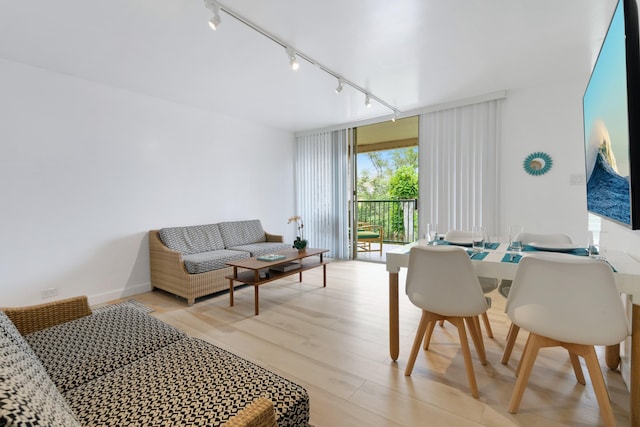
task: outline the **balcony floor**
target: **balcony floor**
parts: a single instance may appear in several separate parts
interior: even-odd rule
[[[371,252],[358,252],[356,260],[373,262],[386,263],[386,252],[397,248],[403,246],[403,244],[393,244],[385,243],[383,245],[382,256],[378,250]],[[376,248],[379,247],[376,245],[372,245]]]

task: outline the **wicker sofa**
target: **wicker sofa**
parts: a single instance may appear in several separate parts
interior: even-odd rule
[[[307,427],[309,418],[308,394],[304,388],[233,354],[204,341],[188,337],[184,333],[127,303],[91,310],[84,296],[30,307],[0,310],[0,352],[2,356],[0,390],[0,425],[15,426],[160,426],[164,425],[285,427],[290,426]]]
[[[267,254],[292,247],[283,242],[283,237],[265,232],[259,219],[191,226],[166,228],[149,231],[151,287],[164,290],[186,299],[189,306],[194,304],[196,298],[227,290],[229,285],[224,276],[232,274],[232,268],[226,266],[225,262],[245,258]]]

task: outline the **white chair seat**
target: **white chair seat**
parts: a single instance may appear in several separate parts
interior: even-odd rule
[[[619,343],[628,335],[628,323],[615,284],[611,268],[605,263],[592,260],[588,258],[556,253],[541,253],[524,257],[519,266],[517,275],[535,284],[516,287],[515,279],[510,291],[506,309],[508,317],[521,328],[560,341],[592,345],[611,345]],[[522,262],[532,257],[535,261]],[[595,283],[604,284],[599,286],[591,285]],[[623,311],[615,310],[620,307]]]
[[[524,257],[520,262],[508,296],[506,311],[513,324],[530,332],[518,376],[509,407],[511,413],[517,412],[539,350],[544,347],[561,346],[568,350],[579,382],[585,384],[577,356],[582,356],[585,360],[606,427],[616,425],[594,345],[617,345],[629,335],[629,328],[624,308],[616,289],[612,271],[608,264],[599,261],[563,254],[537,254]]]
[[[485,314],[490,304],[490,299],[485,298],[469,257],[463,248],[454,246],[416,246],[411,249],[406,282],[406,292],[411,302],[422,310],[422,315],[405,372],[406,376],[410,376],[423,340],[425,350],[427,350],[435,322],[447,320],[457,327],[464,358],[467,375],[472,395],[478,398],[478,391],[467,339],[465,324],[466,324],[482,363],[486,365],[486,356],[479,327],[478,316]]]
[[[445,240],[449,241],[460,241],[471,240],[473,235],[471,231],[454,229],[449,231],[445,234]],[[500,280],[495,278],[485,277],[478,277],[484,295],[492,292],[499,287]],[[488,317],[485,312],[482,316],[488,338],[493,338],[493,334]]]
[[[535,242],[546,244],[572,243],[571,239],[568,235],[560,233],[534,233],[522,232],[515,238],[521,240],[523,245]],[[512,324],[509,329],[501,363],[507,364],[510,358],[519,330],[519,325],[515,324]],[[510,280],[501,280],[498,286],[498,291],[504,298],[508,298],[512,281]],[[563,256],[567,254],[559,254]]]

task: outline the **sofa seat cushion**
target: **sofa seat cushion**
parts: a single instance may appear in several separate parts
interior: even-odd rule
[[[158,232],[163,243],[170,249],[186,254],[190,254],[211,251],[219,249],[224,249],[225,246],[217,224],[210,224],[206,225],[201,225],[182,227],[163,228]]]
[[[155,353],[65,393],[65,397],[83,425],[100,425],[157,426],[171,420],[171,425],[208,426],[219,426],[240,410],[260,397],[268,397],[274,404],[278,427],[308,426],[309,417],[309,403],[307,391],[302,387],[263,368],[211,344],[195,338],[187,338],[159,350]]]
[[[249,253],[245,252],[223,249],[214,251],[185,255],[183,257],[185,267],[189,273],[196,274],[228,267],[226,262],[250,257]]]
[[[243,220],[245,221],[222,222],[218,224],[224,242],[225,248],[229,248],[253,243],[266,241],[266,234],[261,224],[260,220]]]
[[[186,334],[171,326],[133,307],[120,305],[108,309],[96,311],[94,314],[27,335],[25,338],[39,358],[53,381],[62,392],[68,391],[102,375],[126,365],[176,341],[185,338]]]
[[[375,232],[362,230],[363,231],[358,230],[357,235],[359,239],[376,239],[380,237],[380,234]]]
[[[11,323],[4,313],[0,312],[0,344],[0,406],[0,426],[80,426],[71,409],[59,391],[34,353],[25,341],[16,342],[15,325],[11,331],[11,326],[7,322]]]
[[[283,250],[292,248],[292,244],[279,242],[259,242],[261,243],[256,243],[238,246],[228,248],[235,251],[242,251],[249,252],[253,256],[259,256],[268,254]]]

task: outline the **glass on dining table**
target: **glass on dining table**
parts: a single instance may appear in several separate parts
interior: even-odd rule
[[[484,249],[486,232],[484,227],[480,226],[476,226],[478,227],[473,227],[472,232],[472,248],[474,253],[478,253],[483,252]]]
[[[602,238],[605,233],[600,231],[594,233],[594,232],[589,231],[588,253],[589,257],[593,259],[602,260],[606,260],[606,248],[602,244]]]
[[[524,232],[523,226],[519,225],[511,225],[509,228],[509,249],[512,257],[520,254],[523,248],[522,239],[521,241],[523,230]]]
[[[430,245],[436,245],[439,238],[438,225],[437,223],[430,223],[428,224],[427,225],[427,233],[425,237],[426,237],[429,246]]]

